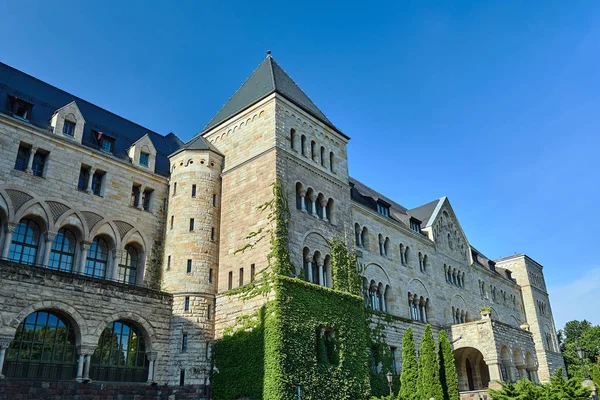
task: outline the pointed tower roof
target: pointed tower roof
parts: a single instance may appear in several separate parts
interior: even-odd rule
[[[205,127],[202,132],[208,131],[234,115],[240,112],[275,92],[284,97],[342,135],[347,138],[324,114],[275,61],[268,50],[267,56],[249,77]]]
[[[223,155],[216,147],[204,139],[201,135],[197,135],[189,141],[182,147],[170,155],[169,157],[173,156],[185,150],[205,150],[212,151],[217,154]]]

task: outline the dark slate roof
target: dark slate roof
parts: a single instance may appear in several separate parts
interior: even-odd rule
[[[127,149],[136,141],[148,134],[154,145],[157,152],[155,172],[165,176],[169,175],[169,168],[168,155],[176,151],[183,146],[183,142],[173,133],[164,136],[132,122],[104,109],[0,62],[0,112],[8,113],[10,109],[9,94],[34,104],[29,117],[30,124],[46,129],[50,127],[50,119],[58,109],[74,101],[79,108],[86,122],[83,134],[82,144],[88,147],[98,149],[97,140],[91,130],[102,132],[115,139],[114,156],[128,161]]]
[[[423,227],[427,226],[428,222],[439,203],[442,199],[438,199],[424,205],[411,209],[408,211],[410,215],[421,221]]]
[[[334,125],[276,62],[269,54],[249,77],[205,127],[202,132],[203,133],[218,125],[236,114],[275,92],[281,95],[307,112],[345,137],[347,137],[338,129]]]
[[[209,150],[214,152],[220,155],[223,155],[217,148],[206,140],[200,135],[193,138],[182,147],[178,150],[173,153],[173,155],[185,149],[192,150]]]

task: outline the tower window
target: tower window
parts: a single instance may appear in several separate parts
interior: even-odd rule
[[[185,297],[184,310],[185,311],[189,311],[190,307],[190,299],[189,297]]]
[[[187,269],[186,271],[189,275],[192,271],[192,261],[193,260],[189,259],[187,261]]]
[[[239,270],[239,286],[243,286],[244,282],[243,284],[243,270],[245,269],[241,268]]]
[[[209,270],[209,275],[208,279],[209,283],[213,283],[213,270],[211,267]]]
[[[213,207],[216,207],[217,205],[217,195],[215,194],[214,193],[212,197]]]
[[[63,134],[73,137],[74,135],[75,128],[76,124],[73,122],[66,120],[65,119],[63,126]]]
[[[211,320],[212,318],[213,307],[210,303],[207,308],[207,320]]]
[[[253,282],[255,278],[255,264],[251,264],[250,271],[250,282]]]
[[[174,224],[174,216],[171,216],[170,224],[170,228],[172,231]]]
[[[233,272],[230,271],[228,274],[228,290],[230,290],[232,289],[233,281]]]
[[[167,262],[167,270],[170,270],[171,262],[171,255],[168,255]]]
[[[181,369],[180,372],[180,379],[179,384],[180,386],[184,386],[185,384],[185,369]]]
[[[185,333],[182,335],[181,352],[185,352],[187,351],[188,337],[187,333]]]
[[[190,218],[189,225],[189,231],[193,231],[194,229],[194,218]]]
[[[174,182],[173,185],[173,195],[171,196],[175,196],[176,195],[177,187],[177,182]]]
[[[213,226],[211,229],[211,240],[214,241],[215,239],[215,229]]]
[[[194,198],[196,197],[196,185],[194,185],[196,184],[192,185],[191,197]]]

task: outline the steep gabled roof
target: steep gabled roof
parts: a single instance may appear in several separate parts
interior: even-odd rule
[[[333,124],[276,62],[269,53],[267,56],[249,77],[205,127],[202,132],[203,133],[211,129],[271,94],[276,92],[287,99],[342,135],[347,138],[340,130],[336,128]]]
[[[433,201],[413,209],[408,210],[408,213],[421,221],[422,227],[426,227],[430,225],[433,221],[432,217],[439,206],[440,208],[446,197],[441,198]]]

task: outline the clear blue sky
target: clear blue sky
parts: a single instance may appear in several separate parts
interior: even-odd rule
[[[267,49],[331,120],[352,139],[349,145],[350,174],[410,208],[443,196],[448,196],[472,245],[493,258],[524,252],[544,265],[558,328],[569,318],[586,318],[600,324],[600,313],[594,304],[599,295],[600,274],[597,200],[600,196],[597,156],[600,119],[600,3],[596,1],[394,1],[389,3],[313,2],[187,1],[167,2],[139,1],[63,2],[29,1],[25,9],[13,1],[0,0],[2,14],[0,60],[160,133],[174,132],[186,141],[200,131],[264,57]]]

